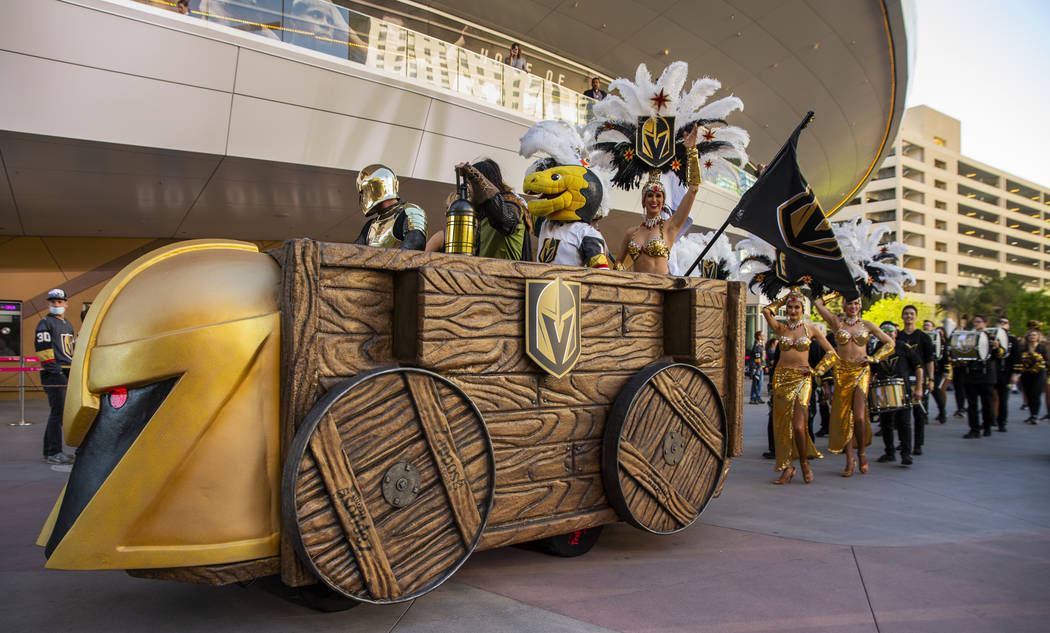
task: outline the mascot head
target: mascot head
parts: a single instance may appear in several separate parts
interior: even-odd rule
[[[523,187],[523,193],[540,196],[528,202],[528,209],[532,215],[550,220],[565,222],[590,222],[603,216],[607,205],[603,205],[604,194],[602,185],[597,175],[588,168],[578,165],[557,165],[533,172],[526,176]]]

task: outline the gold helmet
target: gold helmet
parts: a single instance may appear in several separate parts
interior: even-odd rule
[[[396,174],[388,167],[382,164],[372,164],[362,169],[359,173],[357,180],[357,184],[362,212],[367,216],[373,213],[377,204],[384,201],[398,198],[398,180]]]
[[[45,546],[49,569],[132,569],[223,564],[278,555],[280,530],[278,397],[280,328],[280,269],[274,260],[249,243],[216,240],[178,242],[143,256],[116,275],[96,297],[74,352],[64,415],[67,444],[81,447],[70,478],[37,543]]]

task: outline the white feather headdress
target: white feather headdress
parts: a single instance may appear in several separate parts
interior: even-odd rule
[[[694,81],[687,92],[683,92],[688,74],[688,64],[678,61],[668,66],[655,82],[644,63],[638,66],[634,80],[619,78],[610,83],[610,91],[616,90],[619,95],[611,94],[594,106],[594,120],[585,127],[584,138],[593,140],[593,148],[615,172],[612,181],[614,185],[627,190],[635,188],[650,168],[635,155],[633,148],[639,117],[675,116],[675,130],[677,166],[664,168],[675,171],[684,182],[684,150],[679,140],[695,124],[702,126],[702,135],[697,145],[700,156],[702,179],[735,175],[733,167],[726,159],[736,159],[743,163],[747,161],[746,147],[750,136],[742,128],[728,125],[724,119],[731,113],[743,108],[742,100],[732,95],[707,104],[707,99],[722,86],[717,80],[707,77]]]

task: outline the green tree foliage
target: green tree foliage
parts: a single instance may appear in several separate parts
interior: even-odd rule
[[[918,310],[917,327],[921,327],[921,322],[926,319],[939,323],[937,315],[937,307],[910,298],[885,297],[869,304],[867,300],[862,301],[862,317],[878,325],[884,321],[890,321],[902,325],[901,314],[905,305],[912,305]],[[841,297],[827,302],[828,309],[834,314],[841,314],[843,310]],[[811,312],[811,319],[816,322],[824,322],[814,308]]]
[[[1019,335],[1027,330],[1027,321],[1032,320],[1043,322],[1044,332],[1050,325],[1050,294],[1044,290],[1036,292],[1025,292],[1020,295],[1008,306],[1006,313],[1011,322],[1011,329],[1014,333]]]
[[[1022,332],[1028,321],[1034,319],[1050,325],[1050,294],[1046,290],[1032,291],[1026,290],[1022,282],[1010,277],[984,278],[979,286],[961,286],[941,294],[939,308],[959,322],[967,321],[975,314],[984,314],[991,320],[1004,315],[1008,317],[1015,332]]]
[[[982,311],[980,297],[980,288],[975,286],[960,286],[942,293],[939,303],[939,307],[946,315],[951,317],[957,322],[961,322],[965,319],[967,320],[973,315]]]

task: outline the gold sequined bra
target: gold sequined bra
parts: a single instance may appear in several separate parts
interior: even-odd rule
[[[869,333],[865,331],[855,335],[844,329],[839,329],[835,335],[835,340],[838,345],[844,345],[852,341],[855,344],[861,347],[865,347],[868,341]]]
[[[785,338],[780,338],[778,343],[781,351],[788,351],[792,349],[802,352],[806,352],[809,350],[811,343],[811,339],[807,337],[801,337],[793,341]]]
[[[659,238],[651,238],[643,248],[637,243],[632,240],[628,246],[628,251],[631,256],[636,258],[643,253],[651,257],[657,257],[668,258],[670,252],[665,242]]]
[[[656,258],[656,257],[669,258],[670,250],[663,238],[663,221],[658,222],[660,236],[652,238],[646,243],[644,247],[632,239],[628,245],[628,252],[632,258],[637,259],[640,254],[643,254]]]

